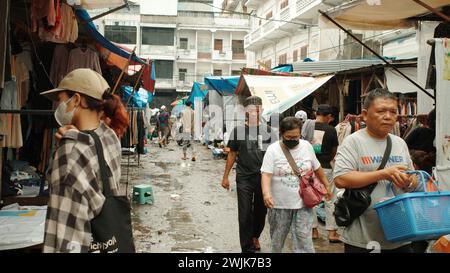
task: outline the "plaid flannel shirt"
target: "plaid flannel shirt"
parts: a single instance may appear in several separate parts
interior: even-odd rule
[[[57,150],[49,173],[50,189],[50,196],[45,227],[44,252],[86,252],[89,248],[92,236],[91,231],[90,221],[101,212],[105,199],[102,190],[98,160],[93,138],[88,134],[75,130],[69,130],[63,137]],[[102,123],[95,131],[99,136],[103,146],[105,159],[112,174],[109,183],[114,195],[119,195],[118,187],[120,180],[121,147],[120,141],[113,130]]]

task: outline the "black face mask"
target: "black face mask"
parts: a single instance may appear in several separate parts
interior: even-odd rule
[[[299,144],[299,140],[289,140],[283,139],[283,141],[284,145],[285,145],[290,149],[294,148],[295,147]]]

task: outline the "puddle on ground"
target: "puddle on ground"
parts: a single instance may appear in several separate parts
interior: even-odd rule
[[[193,221],[190,213],[183,207],[179,204],[175,203],[174,206],[164,215],[169,223],[170,227],[168,234],[175,242],[171,249],[172,252],[204,252],[206,243],[203,238],[204,236],[200,231],[199,233],[198,228]]]

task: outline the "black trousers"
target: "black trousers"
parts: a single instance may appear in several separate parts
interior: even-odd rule
[[[247,253],[256,252],[252,241],[253,237],[259,238],[259,237],[263,230],[265,225],[265,219],[267,211],[263,201],[261,185],[261,175],[259,174],[248,178],[241,178],[237,177],[238,214],[240,243],[241,247],[243,253]]]
[[[344,252],[347,253],[371,253],[372,250],[370,249],[361,248],[354,246],[346,244],[344,246]],[[411,244],[409,244],[399,248],[390,250],[381,250],[381,253],[413,253],[412,249]]]

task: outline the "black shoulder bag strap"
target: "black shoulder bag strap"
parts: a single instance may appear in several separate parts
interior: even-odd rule
[[[292,155],[289,150],[280,139],[279,143],[282,150],[291,168],[296,176],[300,178],[301,176],[300,170],[298,168]]]
[[[109,179],[112,175],[111,171],[108,166],[104,157],[104,154],[103,147],[100,140],[99,136],[93,131],[84,131],[87,133],[91,136],[93,137],[99,163],[101,179],[102,181],[103,193],[105,197],[108,196],[113,196],[112,190],[111,190],[110,186]]]
[[[378,169],[376,170],[380,170],[384,168],[385,168],[386,165],[389,159],[391,153],[392,147],[392,141],[390,135],[388,135],[387,138],[387,145],[383,156],[382,161]]]
[[[384,169],[389,159],[392,149],[392,141],[390,135],[388,135],[387,138],[387,143],[385,151],[383,156],[382,161],[380,165],[377,170],[379,170]],[[371,194],[377,184],[375,183],[372,184],[368,186],[369,190],[369,194]]]

